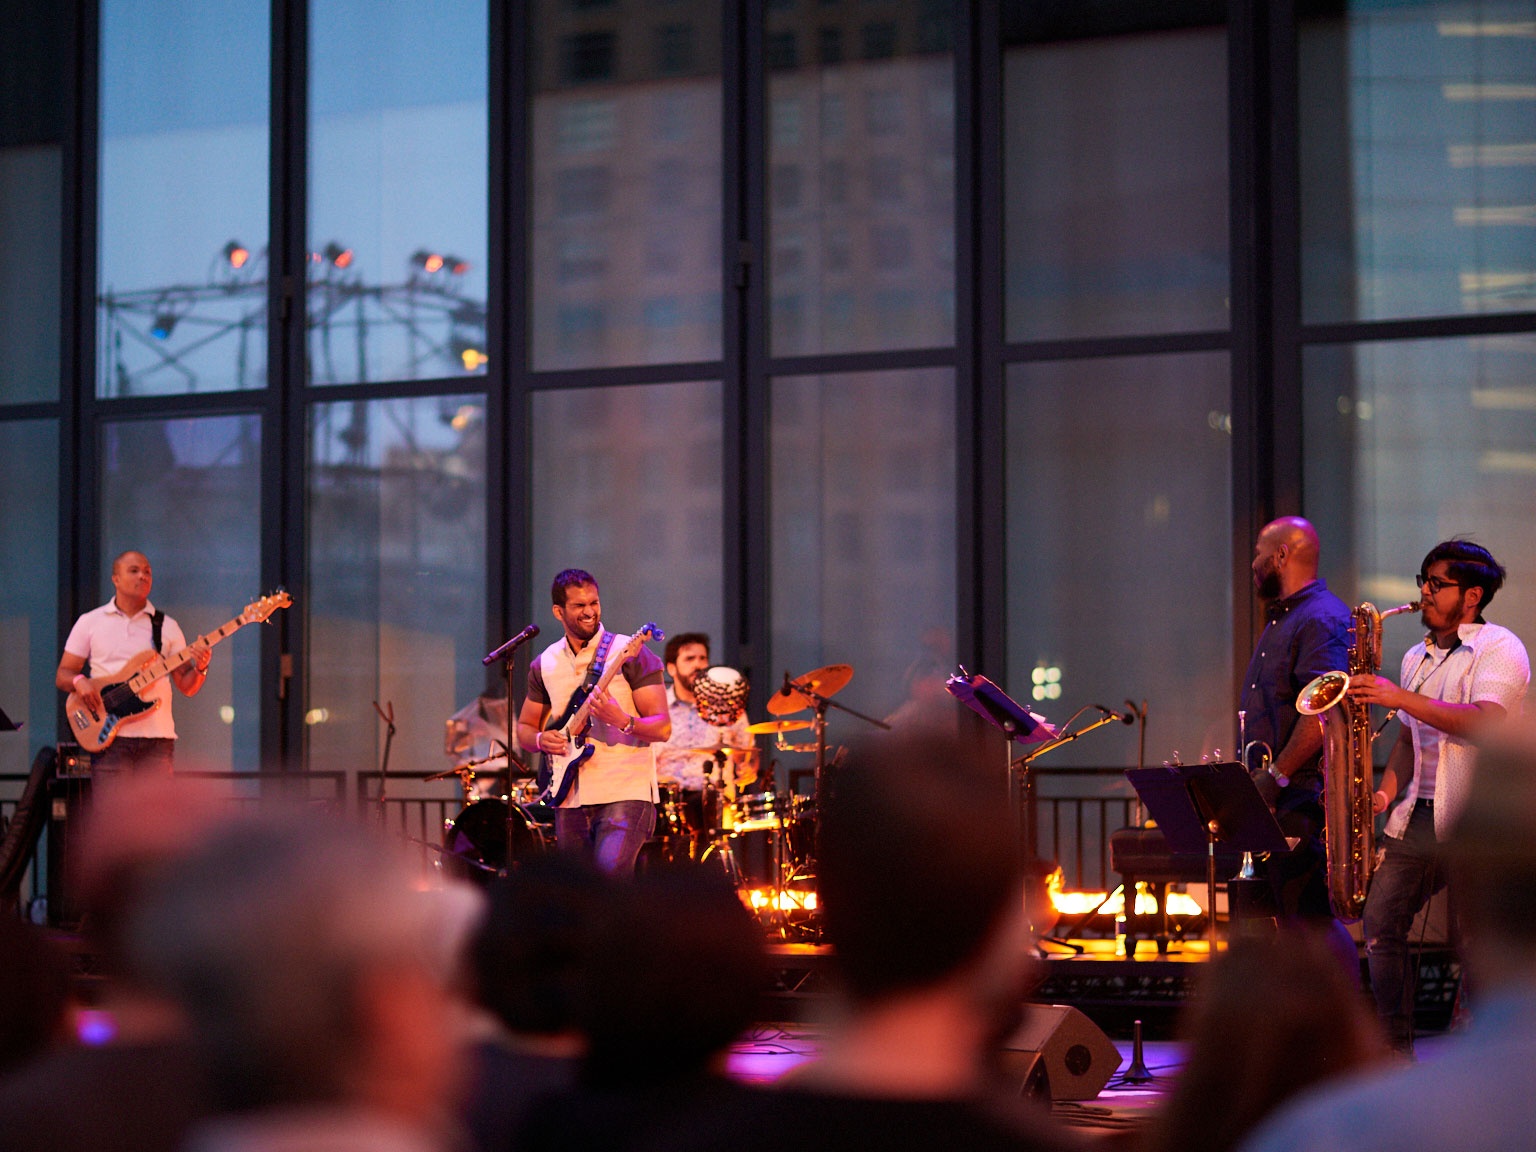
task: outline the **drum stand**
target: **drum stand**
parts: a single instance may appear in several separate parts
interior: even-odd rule
[[[837,702],[815,690],[808,677],[799,681],[793,680],[785,673],[783,694],[797,693],[812,704],[813,712],[812,726],[814,745],[790,745],[782,742],[782,734],[778,746],[782,751],[815,752],[811,810],[814,814],[820,810],[825,771],[827,767],[826,717],[828,708],[836,708],[879,729],[889,731],[892,725]],[[786,865],[784,850],[791,812],[779,814],[776,828],[772,830],[775,881],[773,900],[777,932],[788,936],[789,929],[786,894],[792,880],[814,878],[816,874],[816,846],[814,842],[809,846],[804,867],[796,869],[791,859]]]

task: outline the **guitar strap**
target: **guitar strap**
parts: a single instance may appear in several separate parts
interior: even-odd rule
[[[152,647],[157,656],[162,654],[162,632],[165,613],[158,609],[151,615]]]
[[[605,631],[600,641],[587,675],[582,685],[583,692],[589,695],[602,675],[608,654],[615,634],[610,631]]]

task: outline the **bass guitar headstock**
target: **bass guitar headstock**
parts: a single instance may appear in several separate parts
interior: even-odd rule
[[[292,602],[291,595],[285,590],[280,589],[248,604],[239,617],[242,624],[260,623],[265,621],[278,610],[290,606]]]

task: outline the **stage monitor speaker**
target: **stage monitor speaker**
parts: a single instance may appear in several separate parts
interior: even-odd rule
[[[1097,1097],[1123,1062],[1120,1053],[1108,1036],[1079,1010],[1067,1005],[1027,1004],[1023,1023],[1003,1044],[1000,1056],[1003,1073],[1019,1083],[1025,1094],[1047,1096],[1053,1101],[1091,1100]]]

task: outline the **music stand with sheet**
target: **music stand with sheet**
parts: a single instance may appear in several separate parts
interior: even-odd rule
[[[1211,956],[1217,951],[1215,899],[1216,845],[1221,842],[1230,852],[1281,853],[1290,850],[1285,836],[1243,764],[1235,762],[1183,764],[1127,770],[1125,774],[1166,839],[1173,853],[1206,854]]]

